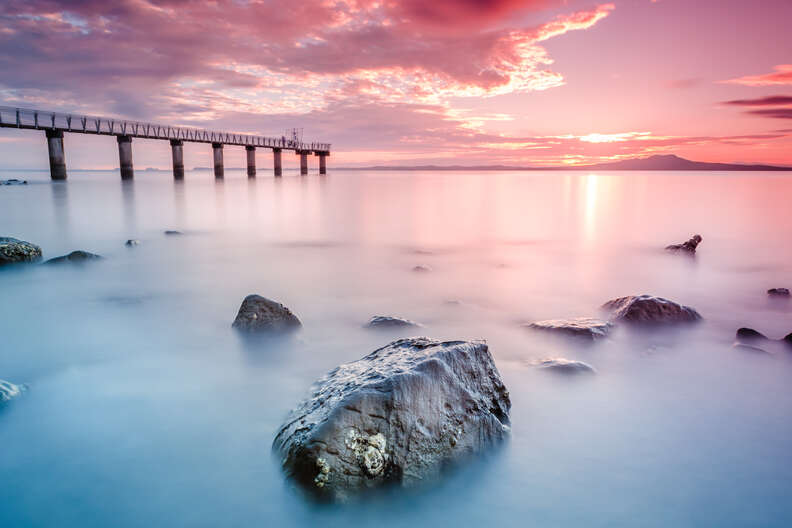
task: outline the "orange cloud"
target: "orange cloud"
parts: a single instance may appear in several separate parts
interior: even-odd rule
[[[792,85],[792,64],[782,64],[774,67],[775,72],[758,75],[748,76],[722,81],[723,83],[738,84],[748,86],[761,86],[784,85]]]

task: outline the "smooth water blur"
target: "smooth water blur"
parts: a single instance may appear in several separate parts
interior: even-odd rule
[[[0,269],[0,378],[30,386],[26,394],[0,410],[0,526],[489,526],[612,527],[789,526],[792,521],[792,449],[792,352],[752,354],[730,348],[736,328],[748,325],[776,338],[792,331],[792,303],[767,298],[767,288],[792,285],[792,224],[789,213],[792,178],[781,173],[339,172],[319,176],[247,179],[241,171],[227,171],[225,181],[215,182],[209,172],[189,172],[184,183],[174,183],[167,172],[139,172],[133,182],[121,183],[116,172],[71,172],[67,183],[50,183],[47,173],[2,173],[2,178],[28,178],[30,185],[0,187],[0,234],[39,243],[48,259],[81,248],[108,258],[83,266],[26,266]],[[426,324],[425,334],[440,339],[486,338],[512,397],[513,440],[502,449],[457,471],[434,488],[385,495],[361,504],[330,507],[310,504],[285,482],[269,448],[277,427],[316,379],[339,363],[355,360],[400,335],[367,331],[361,326],[375,314],[403,316]],[[605,342],[587,346],[528,333],[518,323],[548,318],[598,315],[598,306],[613,297],[645,293],[661,295],[698,308],[706,321],[697,327],[643,335],[620,328]],[[240,339],[229,327],[244,296],[255,292],[285,303],[299,315],[306,328],[292,341],[252,344]],[[555,355],[586,361],[598,368],[597,376],[561,377],[531,368],[530,361]],[[663,252],[664,245],[684,241],[695,232],[705,237],[695,258]],[[432,267],[428,274],[410,271],[418,263]],[[142,241],[138,248],[123,247],[129,237]],[[165,229],[183,230],[185,236],[164,236]]]

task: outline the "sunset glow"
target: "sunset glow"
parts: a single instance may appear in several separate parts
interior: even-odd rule
[[[601,3],[573,0],[434,1],[309,0],[283,5],[267,1],[221,1],[188,4],[172,0],[130,0],[112,3],[9,0],[0,7],[0,63],[7,74],[0,81],[0,99],[7,105],[96,114],[277,136],[290,126],[302,126],[307,137],[334,143],[336,165],[429,163],[551,165],[579,164],[668,152],[704,161],[792,164],[792,110],[787,99],[792,95],[792,40],[786,24],[792,17],[792,4],[779,0],[751,3],[736,1],[635,0]],[[98,166],[87,154],[96,138],[71,139],[72,164],[87,168]],[[18,166],[37,166],[36,138],[13,141]],[[167,167],[167,152],[149,152],[140,158],[145,165]],[[740,40],[753,45],[736,47],[733,37],[739,26]]]

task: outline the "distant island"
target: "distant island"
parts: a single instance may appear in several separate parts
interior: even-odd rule
[[[587,165],[556,167],[517,166],[497,165],[462,166],[458,165],[450,166],[427,165],[415,166],[390,166],[348,167],[338,170],[394,170],[411,171],[415,170],[438,171],[499,170],[505,171],[548,170],[582,171],[605,170],[680,171],[792,171],[792,167],[781,166],[720,163],[702,162],[688,160],[675,155],[655,155],[645,158],[637,158],[612,162]]]

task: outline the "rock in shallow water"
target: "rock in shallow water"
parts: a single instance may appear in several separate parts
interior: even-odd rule
[[[535,366],[540,369],[544,369],[566,374],[591,373],[596,373],[596,370],[589,364],[581,361],[571,360],[564,358],[545,358],[535,363]]]
[[[663,298],[647,295],[630,296],[614,299],[604,304],[603,308],[611,312],[612,319],[632,323],[655,324],[695,322],[702,319],[699,313],[694,309]]]
[[[33,262],[41,259],[42,255],[41,248],[31,243],[13,238],[9,237],[0,237],[0,266],[7,264],[27,262]]]
[[[690,239],[683,243],[670,245],[665,248],[666,250],[675,251],[682,251],[690,253],[695,253],[697,246],[701,243],[702,239],[701,235],[695,234]]]
[[[422,273],[428,272],[432,271],[432,268],[427,265],[415,265],[412,269],[413,272]]]
[[[300,321],[289,308],[277,302],[255,294],[251,294],[244,299],[233,323],[232,327],[245,332],[256,333],[268,332],[275,333],[291,331],[299,329],[302,325]]]
[[[790,290],[787,288],[772,288],[768,290],[767,289],[767,294],[771,296],[788,297],[790,296]]]
[[[136,239],[129,239],[125,242],[125,246],[130,247],[138,246],[140,243],[140,241]]]
[[[65,255],[53,258],[44,262],[44,264],[53,264],[72,263],[81,264],[89,261],[103,259],[100,255],[95,254],[81,250],[77,250]]]
[[[437,478],[446,465],[484,451],[508,437],[510,399],[486,343],[459,341],[443,342],[422,337],[397,340],[359,360],[337,367],[315,384],[311,395],[292,412],[273,440],[273,451],[279,457],[286,474],[307,490],[323,499],[344,501],[365,490],[389,484],[409,486]]]
[[[524,327],[529,329],[543,331],[560,335],[566,335],[593,341],[607,336],[614,325],[608,322],[593,318],[574,318],[572,319],[561,319],[541,321],[523,325]]]
[[[24,391],[26,387],[23,385],[16,385],[6,381],[0,379],[0,404],[4,403],[20,395],[22,391]]]
[[[421,328],[424,326],[419,323],[403,318],[391,316],[374,316],[366,323],[365,328],[378,329],[412,328]]]

